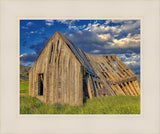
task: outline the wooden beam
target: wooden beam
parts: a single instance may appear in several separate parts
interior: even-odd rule
[[[126,82],[133,81],[137,79],[136,76],[131,77],[125,78],[124,78],[118,81],[107,81],[111,84],[118,84]]]
[[[121,89],[123,88],[121,88],[116,84],[112,86],[115,86],[117,89],[118,94],[126,95],[125,94],[125,92]]]
[[[130,87],[127,83],[128,82],[124,82],[125,86],[127,90],[130,94],[131,95],[133,96],[134,95],[133,92]]]

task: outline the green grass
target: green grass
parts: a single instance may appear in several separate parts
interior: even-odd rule
[[[27,72],[29,71],[30,67],[25,66],[21,65],[20,68],[20,114],[140,114],[140,96],[111,96],[98,98],[88,99],[86,103],[85,102],[83,106],[74,106],[64,105],[58,106],[46,104],[43,103],[39,100],[37,98],[28,96],[28,77]],[[140,83],[140,78],[138,74],[138,80]]]
[[[25,95],[28,94],[28,83],[22,83],[24,84],[20,84],[20,90],[21,88],[20,93],[25,93]]]
[[[28,96],[28,82],[23,81],[23,83],[21,80],[20,89],[20,113],[23,114],[140,114],[140,96],[111,96],[98,98],[88,99],[86,103],[83,104],[85,105],[79,106],[74,106],[64,105],[58,106],[46,104],[43,103],[39,100],[37,98]]]

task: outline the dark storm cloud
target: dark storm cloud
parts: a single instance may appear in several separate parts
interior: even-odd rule
[[[95,44],[99,45],[103,45],[107,42],[100,40],[95,32],[85,31],[68,31],[64,33],[70,40],[78,45],[79,44],[83,44],[91,46],[91,45]]]
[[[100,38],[98,36],[96,32],[84,31],[69,31],[64,33],[67,37],[70,40],[77,46],[82,50],[88,53],[95,54],[118,54],[127,53],[125,52],[131,51],[136,53],[140,53],[140,47],[138,45],[134,47],[129,45],[127,47],[113,46],[112,46],[114,38],[112,37],[106,39],[108,40],[103,40]]]
[[[21,64],[29,62],[34,62],[35,61],[37,57],[40,53],[49,39],[51,37],[42,37],[45,39],[43,41],[35,45],[31,45],[30,48],[31,49],[35,51],[34,53],[25,53],[20,56],[20,62]]]
[[[76,46],[80,48],[81,50],[89,53],[91,51],[99,49],[103,49],[104,45],[106,45],[110,46],[109,42],[110,43],[112,43],[112,40],[109,40],[105,41],[100,39],[95,32],[85,31],[68,31],[64,33],[69,40],[73,42]]]

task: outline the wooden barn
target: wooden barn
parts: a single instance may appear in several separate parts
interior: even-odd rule
[[[70,41],[63,35],[59,32],[57,30],[49,40],[39,55],[36,60],[29,72],[29,95],[37,97],[40,100],[45,103],[54,104],[82,105],[84,101],[88,98],[115,95],[129,95],[136,96],[140,94],[140,90],[136,75],[115,55],[111,54],[112,55],[94,55],[88,54],[83,52],[78,48]]]

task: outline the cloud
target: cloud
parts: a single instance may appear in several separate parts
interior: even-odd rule
[[[109,24],[105,22],[104,24],[96,23],[92,23],[94,24],[89,23],[87,27],[86,26],[85,30],[96,32],[101,34],[104,33],[115,33],[113,34],[118,33],[122,32],[121,31],[121,29],[117,26],[110,26],[106,25]]]
[[[29,22],[25,25],[27,26],[31,26],[35,24],[33,22]]]
[[[34,52],[35,53],[25,53],[21,55],[20,56],[20,63],[23,64],[29,62],[34,62],[38,55]]]
[[[137,21],[128,21],[124,24],[120,26],[122,27],[119,27],[123,30],[121,31],[127,32],[136,33],[136,30],[138,33],[140,26],[140,20],[135,20]]]
[[[111,20],[111,22],[116,24],[119,23],[120,25],[125,24],[129,24],[130,22],[130,24],[135,22],[135,20],[123,20],[117,19],[119,20]]]
[[[107,41],[107,40],[102,39],[102,37],[100,37],[94,32],[86,31],[86,30],[84,31],[68,31],[64,33],[69,39],[70,40],[74,43],[81,49],[86,52],[88,52],[92,51],[96,49],[97,50],[103,49],[104,45],[110,45],[109,42],[110,44],[110,40]]]
[[[101,24],[100,22],[96,21],[95,21],[92,23],[88,23],[88,24],[83,31],[74,31],[71,30],[63,33],[81,49],[86,52],[93,54],[122,54],[128,52],[126,51],[131,51],[135,53],[140,53],[140,21],[138,20],[107,20]],[[69,21],[64,21],[61,23],[66,23],[70,24]],[[110,23],[114,23],[117,25],[110,25]]]
[[[23,26],[20,28],[24,29],[28,29],[28,27]]]
[[[57,20],[55,21],[62,23],[60,24],[64,24],[67,25],[69,30],[78,30],[76,31],[82,30],[87,27],[85,26],[87,25],[75,25],[75,21],[76,22],[80,20]]]
[[[52,26],[54,24],[54,20],[45,20],[45,24],[49,26]]]
[[[100,53],[105,54],[119,54],[124,53],[129,50],[134,51],[132,52],[139,53],[140,51],[140,35],[138,34],[131,36],[131,34],[128,34],[128,36],[124,38],[116,39],[110,34],[97,34],[97,32],[90,31],[86,31],[86,30],[84,31],[68,31],[64,33],[69,39],[70,40],[74,43],[81,49],[86,52],[93,54],[94,54],[95,50],[99,50],[99,55]],[[96,55],[98,52],[96,51]]]
[[[59,22],[63,24],[70,25],[74,24],[76,22],[74,21],[79,21],[77,20],[57,20],[57,22]]]
[[[30,31],[31,34],[37,33],[37,31]]]
[[[106,20],[104,24],[107,25],[112,21],[110,20]]]
[[[92,50],[91,53],[95,53],[93,54],[99,53],[102,51],[100,50]]]
[[[51,36],[47,37],[42,37],[45,39],[43,41],[34,45],[32,45],[28,48],[33,49],[31,50],[35,52],[31,53],[24,53],[21,55],[20,56],[20,64],[27,65],[31,64],[29,65],[33,64],[33,63],[36,59],[37,57],[40,53],[46,44],[50,37]]]
[[[120,54],[118,55],[119,59],[123,61],[134,73],[139,74],[140,72],[140,54],[137,54],[133,52],[128,52],[124,54]]]
[[[140,45],[140,34],[136,34],[133,36],[132,37],[130,32],[127,36],[127,37],[119,39],[118,41],[118,39],[114,39],[113,42],[112,46],[117,47],[139,47]]]
[[[86,26],[87,25],[77,26],[73,25],[69,25],[68,28],[71,30],[78,30],[76,31],[83,30]]]
[[[111,20],[112,23],[121,23],[125,22],[125,20]]]
[[[99,34],[98,37],[105,41],[110,41],[108,40],[112,41],[113,39],[113,37],[109,34]]]
[[[93,23],[88,23],[87,27],[84,29],[88,31],[93,31],[98,33],[100,34],[109,33],[113,36],[117,37],[119,36],[120,38],[123,34],[124,36],[124,33],[128,33],[126,34],[131,33],[132,35],[137,34],[141,33],[140,32],[140,20],[106,20],[103,24],[99,23],[96,21]],[[114,23],[114,26],[113,24],[111,25],[109,24]]]
[[[45,39],[41,42],[30,46],[30,50],[31,49],[36,52],[37,55],[39,55],[39,54],[44,47],[45,45],[48,41],[50,37],[51,36],[47,37],[42,37]]]

